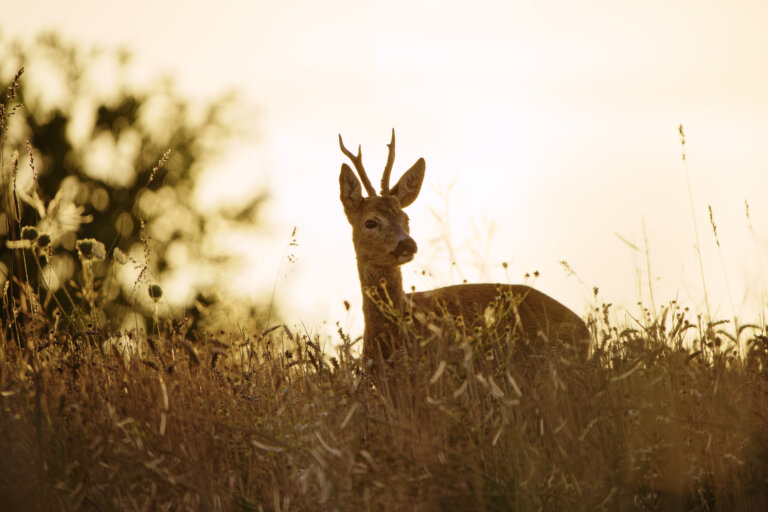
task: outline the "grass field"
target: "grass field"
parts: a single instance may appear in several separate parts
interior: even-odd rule
[[[360,370],[348,339],[332,357],[315,342],[281,327],[256,334],[196,336],[175,325],[148,337],[133,333],[134,351],[119,352],[114,334],[96,330],[52,332],[45,319],[26,318],[24,346],[5,336],[0,347],[0,450],[4,460],[0,480],[0,501],[15,510],[635,510],[765,510],[768,503],[768,344],[762,335],[746,340],[743,358],[730,338],[715,328],[688,323],[684,313],[669,309],[661,321],[640,329],[620,331],[602,320],[594,325],[597,343],[591,361],[579,365],[554,358],[530,365],[513,364],[505,349],[479,331],[467,333],[451,321],[434,319],[430,336],[407,353],[382,384],[373,387]]]

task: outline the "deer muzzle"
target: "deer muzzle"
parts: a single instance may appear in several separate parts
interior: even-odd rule
[[[391,253],[398,261],[404,263],[412,260],[418,249],[416,242],[411,237],[407,237],[400,240],[395,248]]]

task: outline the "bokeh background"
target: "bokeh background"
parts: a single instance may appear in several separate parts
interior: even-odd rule
[[[541,272],[534,285],[584,314],[593,302],[593,286],[600,289],[600,298],[637,314],[637,301],[649,306],[677,300],[716,317],[759,322],[765,302],[765,253],[768,249],[768,38],[768,3],[759,0],[711,1],[476,1],[359,1],[217,2],[137,0],[129,4],[78,0],[63,2],[29,0],[4,4],[0,28],[5,39],[29,41],[44,30],[83,47],[126,48],[133,57],[123,73],[95,72],[95,80],[104,93],[130,83],[152,90],[167,76],[193,107],[236,90],[236,131],[196,176],[194,185],[180,190],[204,213],[265,199],[252,231],[222,221],[218,234],[207,239],[218,251],[242,254],[242,259],[212,280],[231,304],[275,301],[283,320],[313,332],[333,332],[337,321],[354,334],[362,331],[359,287],[349,229],[338,198],[338,172],[343,159],[336,138],[341,132],[349,148],[361,143],[367,169],[374,175],[383,168],[391,127],[397,130],[396,175],[424,156],[428,172],[420,198],[409,210],[412,232],[421,249],[415,261],[404,268],[405,285],[420,289],[466,281],[522,282],[526,273]],[[188,305],[195,298],[190,285],[199,272],[191,256],[188,271],[178,271],[161,283],[171,304]],[[45,68],[26,63],[24,82],[49,95]],[[699,236],[705,286],[695,246],[694,216]],[[684,164],[678,125],[685,125],[687,159]],[[15,70],[12,63],[0,56],[5,81]],[[718,230],[714,237],[709,207]]]

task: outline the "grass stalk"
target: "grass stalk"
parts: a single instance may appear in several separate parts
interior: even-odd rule
[[[707,290],[702,253],[696,218],[690,174],[688,163],[686,157],[685,145],[686,141],[683,125],[679,124],[679,133],[681,141],[682,153],[682,160],[684,167],[686,179],[689,203],[695,238],[695,250],[699,265],[705,307],[708,321],[712,319],[709,301],[709,295]]]

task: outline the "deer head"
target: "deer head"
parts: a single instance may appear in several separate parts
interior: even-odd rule
[[[425,173],[425,162],[422,157],[403,175],[394,187],[389,188],[389,181],[395,155],[395,134],[393,129],[387,160],[381,183],[381,194],[377,195],[363,167],[361,149],[360,145],[356,156],[344,146],[341,135],[339,135],[339,143],[342,151],[352,162],[360,179],[356,177],[351,168],[346,163],[341,166],[340,183],[341,199],[345,213],[353,231],[353,241],[359,265],[379,267],[396,267],[412,260],[417,250],[416,242],[409,236],[408,217],[402,209],[413,203],[419,193]],[[367,192],[367,198],[362,195],[361,180]]]

